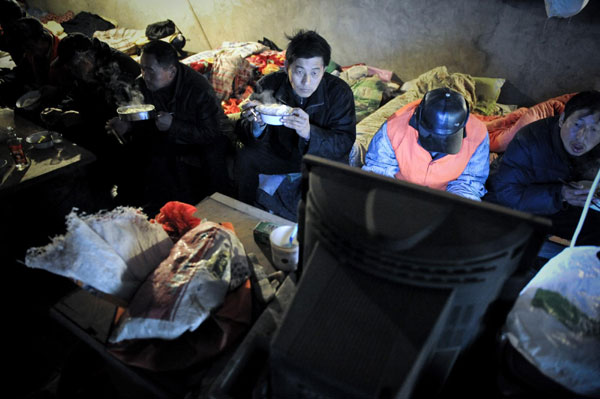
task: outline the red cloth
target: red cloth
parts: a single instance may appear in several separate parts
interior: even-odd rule
[[[212,62],[207,60],[201,59],[201,60],[190,62],[189,66],[195,70],[203,74],[210,72],[212,70],[213,64]]]
[[[234,97],[224,101],[222,101],[221,105],[223,109],[225,114],[232,114],[241,112],[239,104],[247,98],[252,94],[254,90],[253,90],[252,86],[248,85],[245,91],[240,98],[234,98]]]
[[[193,216],[197,209],[193,206],[185,203],[174,201],[166,203],[160,210],[160,213],[156,215],[155,220],[156,222],[161,224],[163,228],[171,238],[175,241],[185,234],[186,232],[200,224],[201,219]]]
[[[160,211],[152,221],[161,224],[163,228],[167,233],[171,239],[175,242],[180,238],[188,231],[192,229],[201,223],[202,219],[193,216],[197,209],[192,205],[176,201],[170,201],[163,206]],[[229,222],[218,222],[221,226],[235,232],[234,226]]]
[[[285,60],[285,51],[266,50],[258,54],[256,54],[246,57],[246,59],[250,64],[255,66],[259,71],[262,75],[266,75],[270,73],[278,70],[284,66]]]
[[[222,102],[222,104],[221,104],[225,114],[231,114],[240,112],[239,104],[243,101],[242,99],[232,98]]]
[[[75,16],[74,12],[69,10],[65,14],[61,15],[53,14],[54,13],[49,13],[40,18],[41,23],[46,23],[49,21],[54,21],[60,24],[72,20]]]

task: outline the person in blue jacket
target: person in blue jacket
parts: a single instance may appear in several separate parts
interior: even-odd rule
[[[514,209],[548,217],[552,222],[551,234],[567,239],[571,238],[577,225],[589,191],[589,187],[600,167],[600,91],[585,91],[574,96],[566,103],[564,111],[560,115],[536,121],[524,127],[518,132],[505,151],[497,169],[491,173],[488,182],[488,194],[485,199]],[[588,214],[576,244],[584,245],[600,245],[600,199],[597,195]]]

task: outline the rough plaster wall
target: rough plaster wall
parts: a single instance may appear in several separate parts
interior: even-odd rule
[[[513,97],[521,102],[536,102],[565,93],[600,86],[600,1],[591,1],[581,13],[569,19],[547,19],[543,0],[289,0],[162,0],[107,0],[103,1],[61,0],[30,0],[29,4],[58,13],[85,10],[116,19],[121,26],[144,28],[149,23],[168,18],[174,20],[189,40],[186,49],[196,51],[217,47],[224,41],[256,41],[266,37],[283,47],[288,43],[284,36],[300,28],[317,29],[333,46],[333,59],[344,66],[360,62],[395,71],[402,80],[409,80],[436,66],[445,65],[453,72],[463,72],[477,76],[504,77],[524,95]]]
[[[120,27],[139,29],[145,29],[148,24],[168,19],[172,19],[185,35],[187,40],[186,47],[189,51],[198,51],[210,48],[200,25],[197,21],[190,2],[185,0],[66,0],[27,0],[28,5],[46,11],[50,11],[57,14],[62,14],[70,10],[74,12],[87,11],[116,21]]]

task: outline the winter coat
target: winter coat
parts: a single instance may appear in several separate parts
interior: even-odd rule
[[[486,199],[514,209],[541,215],[552,215],[564,209],[561,196],[561,189],[564,181],[571,181],[576,179],[567,153],[562,143],[560,136],[559,117],[551,117],[534,122],[522,128],[509,144],[496,171],[491,174],[487,184],[489,192]]]

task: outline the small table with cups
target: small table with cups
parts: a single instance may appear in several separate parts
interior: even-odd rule
[[[64,139],[58,134],[54,134],[30,121],[14,113],[13,109],[5,108],[0,108],[0,196],[6,193],[11,192],[34,183],[80,167],[96,160],[95,155],[86,149]],[[27,164],[22,167],[17,167],[9,149],[8,140],[11,129],[21,141],[21,145],[27,158]],[[41,136],[32,142],[31,136],[39,132]],[[52,137],[52,139],[46,138],[46,136]],[[26,141],[29,136],[30,142]]]

